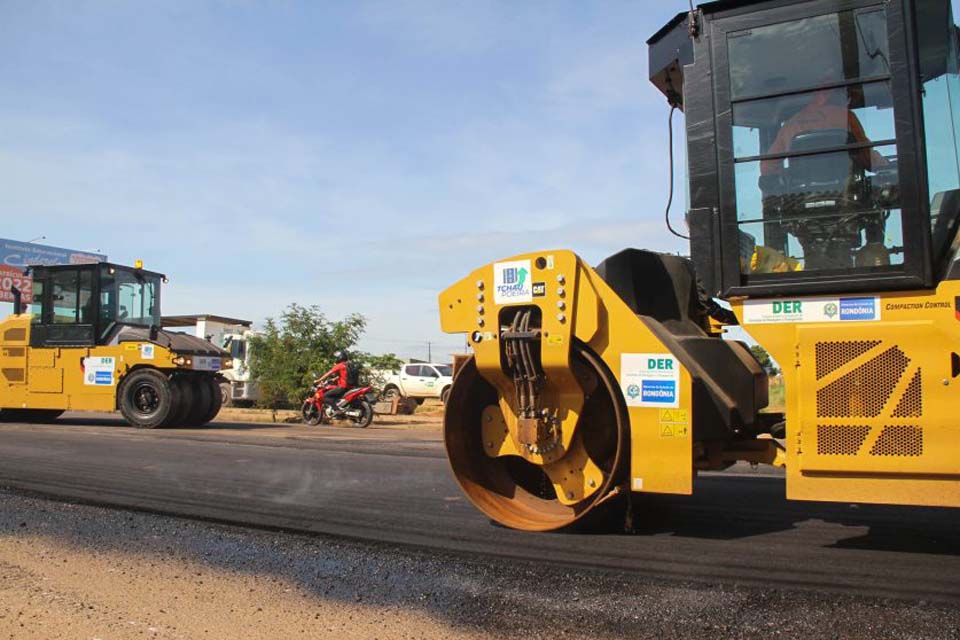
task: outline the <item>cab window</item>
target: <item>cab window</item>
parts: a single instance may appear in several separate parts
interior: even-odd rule
[[[904,263],[903,239],[886,21],[883,9],[872,7],[810,17],[728,33],[735,189],[741,273],[750,275],[817,271],[884,270]]]
[[[918,3],[918,24],[924,122],[927,173],[933,253],[935,259],[941,259],[956,235],[960,210],[960,161],[958,157],[958,138],[960,126],[960,71],[958,63],[958,37],[953,18],[951,4],[945,0],[928,0]]]
[[[45,280],[34,280],[32,289],[33,291],[33,297],[29,309],[32,316],[30,321],[34,324],[39,324],[43,322],[43,306],[45,287]]]
[[[86,270],[78,273],[78,290],[77,297],[79,322],[82,324],[93,324],[95,320],[94,315],[93,276],[93,271]]]
[[[77,323],[79,315],[78,308],[78,273],[74,271],[63,271],[61,272],[54,272],[51,278],[52,292],[51,299],[51,319],[53,324],[72,324]]]
[[[246,355],[246,343],[242,340],[231,340],[229,345],[232,358],[238,360],[244,360]]]
[[[160,280],[157,276],[116,268],[111,266],[103,266],[101,274],[100,309],[101,325],[105,330],[114,323],[142,326],[161,325],[159,302]]]

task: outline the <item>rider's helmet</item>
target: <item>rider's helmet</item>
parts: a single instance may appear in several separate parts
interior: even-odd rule
[[[335,362],[339,363],[344,362],[348,360],[348,356],[347,352],[342,350],[337,350],[339,351],[334,352],[333,357],[334,355]]]

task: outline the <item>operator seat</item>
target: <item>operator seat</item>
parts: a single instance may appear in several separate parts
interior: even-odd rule
[[[861,232],[866,230],[868,242],[883,241],[883,216],[872,199],[869,179],[866,175],[867,168],[859,156],[862,150],[852,151],[820,152],[824,149],[841,147],[859,142],[847,129],[824,129],[797,134],[790,142],[789,153],[810,153],[790,157],[776,188],[763,190],[765,219],[779,221],[784,231],[796,237],[803,249],[807,268],[850,268],[862,243]]]
[[[865,169],[851,153],[835,152],[793,157],[789,159],[789,165],[784,171],[787,192],[813,195],[822,194],[846,194],[849,184],[862,181],[865,173]],[[789,146],[789,152],[793,153],[814,152],[821,149],[840,147],[857,142],[848,131],[840,129],[826,129],[801,133],[794,137]]]

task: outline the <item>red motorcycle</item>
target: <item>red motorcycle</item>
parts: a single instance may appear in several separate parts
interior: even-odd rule
[[[347,391],[339,401],[324,401],[325,392],[337,386],[327,384],[322,379],[313,383],[313,394],[305,400],[302,406],[302,414],[304,423],[313,426],[323,423],[329,423],[334,420],[349,420],[355,427],[365,428],[371,424],[374,414],[372,405],[367,396],[374,390],[370,386],[354,388]]]

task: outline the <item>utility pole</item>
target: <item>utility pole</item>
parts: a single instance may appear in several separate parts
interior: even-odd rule
[[[428,356],[427,361],[429,362],[433,362],[432,358],[431,343],[430,341],[427,341],[428,352]]]

